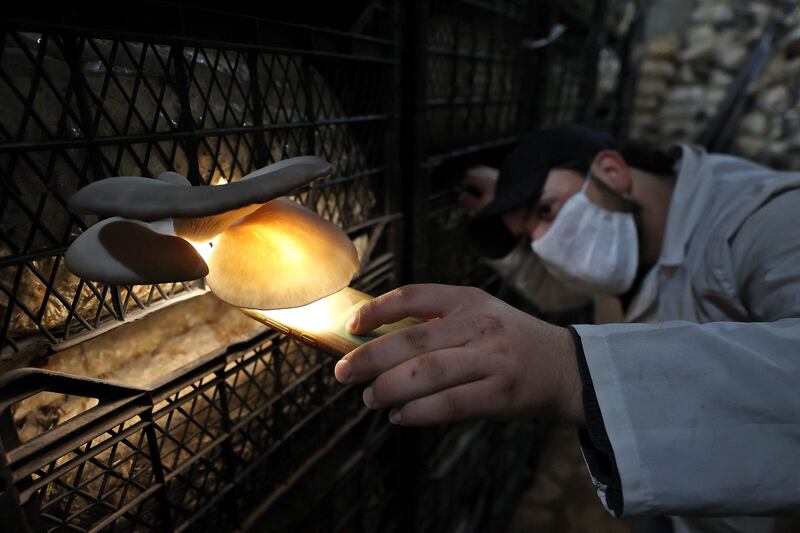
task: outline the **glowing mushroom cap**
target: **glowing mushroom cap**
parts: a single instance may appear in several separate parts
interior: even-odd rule
[[[347,287],[359,266],[356,250],[349,238],[340,228],[311,211],[285,198],[280,198],[267,203],[254,212],[230,226],[214,240],[212,250],[207,260],[209,271],[206,281],[213,292],[224,301],[240,307],[263,309],[289,308],[305,305]]]

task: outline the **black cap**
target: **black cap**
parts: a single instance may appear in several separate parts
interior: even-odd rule
[[[501,257],[511,251],[518,240],[505,228],[500,215],[510,210],[538,200],[548,175],[552,169],[569,162],[591,159],[601,150],[615,147],[613,139],[602,132],[578,125],[567,125],[538,131],[524,138],[512,151],[505,160],[500,170],[496,186],[494,200],[477,213],[468,230],[473,243],[481,254],[490,257]]]

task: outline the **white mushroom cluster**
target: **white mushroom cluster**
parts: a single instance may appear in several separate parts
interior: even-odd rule
[[[141,177],[114,177],[95,182],[78,191],[69,201],[70,211],[110,217],[89,228],[71,244],[66,254],[66,266],[75,274],[87,279],[117,285],[151,284],[193,280],[205,277],[209,288],[224,301],[240,307],[263,309],[289,308],[305,305],[346,287],[358,269],[358,257],[352,242],[339,227],[283,196],[315,179],[329,174],[332,166],[314,155],[286,159],[255,171],[234,182],[217,186],[191,186],[186,178],[174,172],[166,172],[153,179]]]

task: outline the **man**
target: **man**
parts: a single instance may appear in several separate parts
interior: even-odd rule
[[[545,307],[563,303],[543,289],[553,284],[568,290],[566,298],[571,305],[588,295],[614,295],[623,303],[626,323],[560,328],[525,314],[474,288],[425,285],[403,287],[374,299],[349,321],[348,328],[358,334],[407,316],[432,320],[369,342],[344,357],[336,366],[336,378],[347,383],[373,382],[364,390],[364,401],[370,408],[390,408],[389,420],[400,425],[436,424],[469,418],[526,418],[550,415],[581,426],[583,454],[604,504],[616,515],[691,515],[673,521],[676,531],[772,531],[774,519],[743,517],[800,511],[800,208],[800,174],[780,173],[734,157],[709,154],[686,144],[676,158],[640,150],[612,149],[609,139],[584,128],[568,127],[539,132],[512,153],[500,173],[494,198],[484,198],[471,233],[488,250],[521,255],[516,239],[531,247],[527,263],[540,265],[525,294]]]

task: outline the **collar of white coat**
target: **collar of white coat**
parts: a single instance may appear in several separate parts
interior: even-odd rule
[[[688,243],[697,224],[701,218],[711,190],[712,180],[708,179],[702,179],[705,151],[702,147],[686,144],[681,144],[682,156],[678,164],[676,184],[672,194],[660,256],[657,264],[664,266],[677,266],[683,262]]]
[[[626,313],[625,322],[643,321],[656,298],[658,287],[658,272],[661,267],[681,265],[685,257],[686,248],[693,232],[702,214],[709,190],[710,179],[702,179],[705,151],[702,147],[685,144],[680,145],[682,156],[676,168],[677,176],[675,187],[672,194],[661,251],[658,262],[650,269]]]

